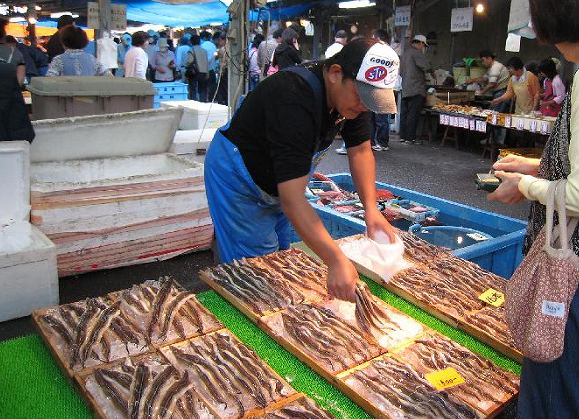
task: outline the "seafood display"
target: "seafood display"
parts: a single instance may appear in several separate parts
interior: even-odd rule
[[[312,419],[330,419],[333,417],[324,410],[317,406],[313,400],[303,395],[302,397],[274,410],[268,412],[261,418],[266,419],[293,419],[297,418]]]
[[[188,374],[196,391],[201,397],[219,417],[241,417],[248,413],[259,410],[296,392],[279,377],[272,372],[253,352],[226,331],[219,331],[214,333],[176,344],[163,347],[161,351],[174,367],[183,374]]]
[[[201,273],[201,277],[211,286],[216,285],[223,288],[259,316],[284,309],[291,305],[295,305],[307,301],[315,301],[324,297],[327,293],[326,285],[327,267],[300,250],[296,249],[291,249],[260,257],[243,259],[215,267]]]
[[[402,361],[409,365],[421,374],[426,374],[434,371],[443,370],[450,367],[455,369],[464,379],[466,383],[447,389],[449,393],[459,398],[479,411],[488,414],[496,409],[517,394],[519,389],[519,381],[516,376],[497,367],[491,362],[478,356],[467,349],[444,337],[434,334],[429,334],[410,345],[395,355]]]
[[[137,285],[128,290],[112,293],[102,297],[93,298],[44,310],[36,316],[36,320],[50,344],[70,371],[77,371],[150,351],[156,346],[173,342],[217,330],[223,327],[219,321],[198,303],[193,293],[180,290],[171,279],[167,278],[159,281],[148,281],[141,285]]]
[[[372,335],[363,331],[339,316],[332,309],[316,304],[303,304],[296,306],[292,306],[280,313],[261,319],[272,334],[281,338],[315,361],[316,365],[333,375],[369,360],[381,354],[384,350]]]
[[[486,117],[493,111],[488,110],[484,110],[481,108],[472,106],[452,104],[437,103],[433,107],[433,109],[444,113],[458,113],[471,116]]]
[[[373,336],[380,346],[390,349],[400,344],[406,340],[416,337],[424,331],[424,327],[418,322],[386,305],[383,301],[373,296],[365,283],[359,282],[356,289],[355,319],[359,328],[367,334]]]
[[[340,379],[342,383],[370,404],[374,416],[382,418],[401,418],[410,417],[440,419],[474,419],[478,417],[474,410],[452,395],[444,391],[437,391],[413,368],[395,359],[387,357],[373,361],[366,366],[351,373]]]
[[[429,267],[434,261],[444,259],[453,258],[451,251],[445,248],[436,246],[431,244],[411,233],[403,231],[398,231],[397,233],[404,243],[405,249],[405,256],[410,258],[415,262],[417,262]]]
[[[506,322],[506,313],[504,307],[486,307],[481,310],[473,313],[466,317],[466,322],[487,334],[499,342],[510,348],[516,348],[510,331]]]
[[[95,369],[88,374],[81,376],[78,380],[81,386],[87,393],[96,410],[103,416],[109,419],[139,418],[206,419],[215,418],[204,402],[200,400],[194,390],[194,383],[187,372],[181,374],[159,354],[153,353],[132,359],[128,357],[121,365],[109,366]]]

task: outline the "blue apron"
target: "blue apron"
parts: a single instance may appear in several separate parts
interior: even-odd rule
[[[204,170],[205,185],[210,213],[213,221],[217,243],[218,258],[221,263],[228,263],[236,259],[259,256],[286,249],[290,247],[290,223],[281,208],[279,198],[270,195],[256,185],[245,165],[239,149],[221,133],[229,128],[229,123],[217,130],[210,145],[205,159]],[[283,71],[291,71],[301,76],[311,87],[317,102],[322,106],[323,89],[320,82],[315,75],[308,70],[301,67],[291,67]],[[313,155],[311,174],[329,147]]]

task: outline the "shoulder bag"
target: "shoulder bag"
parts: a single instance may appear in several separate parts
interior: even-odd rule
[[[546,224],[538,235],[529,252],[507,284],[505,305],[507,321],[515,343],[525,357],[537,362],[550,362],[557,359],[562,355],[564,348],[565,328],[571,304],[579,282],[579,257],[575,254],[571,245],[571,237],[578,223],[578,218],[567,218],[565,204],[567,179],[561,179],[550,184],[547,199]],[[554,210],[557,210],[559,223],[554,227]]]

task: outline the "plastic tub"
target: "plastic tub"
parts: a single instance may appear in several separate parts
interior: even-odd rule
[[[419,224],[415,224],[408,230],[420,238],[432,244],[448,248],[454,250],[474,245],[480,242],[492,239],[492,236],[480,231],[464,227],[446,226],[435,226],[423,227]]]

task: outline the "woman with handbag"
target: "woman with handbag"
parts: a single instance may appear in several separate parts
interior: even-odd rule
[[[553,280],[558,287],[565,281],[562,293],[568,295],[568,302],[553,302],[546,297],[531,317],[508,318],[514,307],[526,309],[541,301],[542,292],[549,294],[552,290],[544,288],[534,295],[533,301],[509,301],[509,294],[516,296],[518,290],[513,290],[512,282],[508,285],[506,306],[509,325],[518,346],[520,333],[526,329],[536,332],[523,343],[525,358],[523,364],[518,410],[518,418],[576,418],[579,414],[579,298],[577,287],[579,267],[579,230],[575,226],[579,215],[579,72],[574,77],[573,87],[565,100],[541,159],[530,159],[511,155],[494,164],[496,176],[503,182],[488,199],[513,204],[529,198],[532,202],[525,247],[526,257],[511,280],[532,289],[546,280]],[[568,61],[579,63],[579,0],[529,0],[532,23],[539,40],[556,46]],[[552,249],[551,232],[562,236],[569,234],[570,240],[560,239],[562,249]],[[552,209],[555,201],[559,202],[558,218],[562,224],[553,227]],[[545,266],[562,267],[560,271],[528,270],[532,266]],[[521,281],[523,272],[534,272],[525,283]],[[565,210],[572,218],[570,224],[566,224]],[[547,328],[536,327],[546,321]],[[572,251],[566,254],[567,245]],[[559,329],[549,327],[557,324]]]

